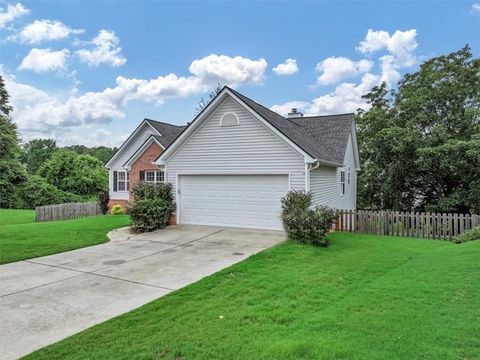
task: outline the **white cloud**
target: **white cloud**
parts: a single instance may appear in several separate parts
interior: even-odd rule
[[[308,102],[304,101],[296,101],[272,106],[271,109],[283,115],[287,114],[292,107],[298,107],[305,115],[316,115],[355,112],[360,108],[367,109],[368,105],[362,97],[374,87],[385,81],[390,89],[401,79],[400,69],[416,64],[416,58],[414,52],[417,46],[416,37],[417,33],[415,29],[404,31],[396,31],[391,35],[385,31],[374,31],[370,29],[364,39],[356,49],[362,53],[370,55],[382,50],[388,52],[377,59],[381,69],[378,74],[371,73],[373,62],[366,60],[355,62],[349,59],[340,57],[333,57],[326,59],[316,66],[320,74],[317,82],[321,84],[331,84],[350,76],[354,76],[363,73],[360,83],[346,82],[341,83],[331,92],[317,97]]]
[[[45,41],[49,41],[61,39],[66,38],[72,34],[79,34],[85,31],[82,29],[73,29],[59,21],[45,20],[35,20],[34,22],[26,26],[20,31],[19,36],[20,40],[24,42],[32,44],[36,44]]]
[[[366,109],[367,105],[362,96],[369,91],[372,87],[380,84],[381,80],[380,76],[367,73],[363,75],[359,84],[351,83],[343,83],[338,85],[333,92],[314,98],[311,102],[297,101],[288,102],[284,104],[271,106],[271,109],[286,117],[292,107],[296,107],[307,116],[333,114],[355,112],[360,108]]]
[[[97,66],[104,64],[115,67],[119,67],[125,64],[127,60],[122,53],[122,48],[119,46],[120,40],[112,30],[100,30],[99,34],[88,43],[94,45],[93,49],[81,49],[75,52],[80,60],[92,66]]]
[[[369,91],[374,86],[380,84],[379,76],[368,73],[363,75],[360,84],[348,83],[343,83],[337,86],[333,92],[313,99],[310,105],[306,110],[306,115],[330,114],[341,113],[356,112],[358,108],[366,108],[366,102],[360,97]]]
[[[227,78],[229,84],[234,85],[244,83],[261,83],[267,66],[266,60],[262,58],[257,60],[253,60],[239,56],[233,57],[222,55],[211,54],[209,56],[193,61],[189,67],[189,71],[205,83],[210,84],[214,84],[218,82],[224,83]]]
[[[291,112],[292,108],[297,108],[300,112],[304,113],[309,106],[309,103],[304,101],[291,101],[280,105],[273,105],[270,109],[275,112],[284,116],[287,116],[289,112]]]
[[[197,95],[210,90],[216,81],[231,86],[248,83],[253,84],[261,84],[267,65],[264,59],[253,60],[246,58],[211,55],[204,58],[193,61],[190,67],[192,74],[188,76],[179,76],[173,73],[151,79],[142,79],[128,78],[120,76],[116,79],[115,86],[96,92],[88,92],[83,94],[73,91],[64,97],[51,95],[46,92],[27,84],[19,83],[13,75],[4,75],[6,80],[6,87],[11,96],[11,100],[14,110],[12,117],[25,137],[37,136],[44,134],[62,134],[70,128],[82,129],[89,126],[108,123],[125,117],[125,108],[131,100],[154,102],[160,104],[167,99]]]
[[[29,53],[22,61],[18,68],[18,69],[23,70],[30,70],[35,72],[40,73],[52,71],[66,70],[66,61],[69,55],[69,50],[65,49],[57,51],[53,51],[49,48],[45,49],[33,48]]]
[[[401,76],[400,72],[396,69],[399,67],[395,65],[395,58],[391,55],[385,55],[379,58],[381,64],[381,82],[385,81],[389,87],[392,87],[400,80]]]
[[[288,58],[290,59],[286,59],[284,63],[279,64],[271,70],[276,74],[279,75],[291,75],[297,73],[299,70],[298,66],[296,62],[296,59],[294,59]]]
[[[336,83],[345,78],[352,77],[369,71],[373,67],[373,62],[365,59],[356,62],[344,57],[329,57],[316,65],[316,71],[320,73],[317,79],[317,83],[323,85],[332,84]]]
[[[474,13],[480,13],[480,3],[474,3],[475,4],[472,4],[471,11],[472,15]]]
[[[16,19],[29,13],[31,11],[30,10],[24,7],[20,2],[15,5],[8,4],[6,8],[0,8],[0,29],[5,28],[6,28],[8,24],[12,22]]]
[[[416,29],[412,29],[405,31],[398,30],[392,35],[385,31],[376,31],[369,29],[365,38],[356,49],[364,54],[373,53],[382,50],[387,50],[393,57],[392,63],[400,67],[408,67],[413,65],[416,63],[416,59],[413,53],[417,46],[416,38],[417,34]]]

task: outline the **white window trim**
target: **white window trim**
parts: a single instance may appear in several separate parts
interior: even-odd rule
[[[145,176],[144,181],[148,183],[158,184],[159,183],[165,183],[166,178],[165,175],[165,171],[161,169],[158,169],[154,170],[145,170]],[[148,174],[149,172],[153,172],[154,176],[154,180],[152,181],[147,180]],[[163,180],[159,180],[158,177],[159,177],[159,173],[162,173],[163,175]]]
[[[127,185],[129,182],[129,172],[125,170],[116,170],[117,172],[117,185],[116,183],[117,192],[123,193],[127,193],[129,188],[129,186]],[[125,188],[124,190],[120,190],[120,183],[123,183]],[[120,174],[124,174],[125,177],[122,181],[120,178]]]
[[[346,192],[346,176],[345,169],[341,169],[340,172],[340,196],[344,196]],[[343,182],[342,179],[342,173],[343,175]]]
[[[240,123],[239,118],[237,114],[233,112],[227,112],[223,114],[220,120],[219,126],[228,127],[232,126],[236,126],[240,125]],[[223,122],[224,118],[228,115],[233,115],[236,119],[236,124],[226,125],[228,124],[223,124]]]

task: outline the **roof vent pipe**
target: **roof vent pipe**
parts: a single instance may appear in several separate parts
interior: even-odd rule
[[[288,118],[296,118],[303,117],[303,113],[299,112],[297,108],[292,108],[291,112],[289,113],[288,114]]]

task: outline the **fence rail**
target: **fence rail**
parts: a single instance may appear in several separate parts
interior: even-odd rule
[[[51,205],[41,206],[35,208],[36,220],[37,222],[50,221],[62,220],[71,219],[89,216],[102,214],[101,210],[98,204],[94,202],[90,202],[88,203],[68,203]]]
[[[335,230],[343,232],[355,232],[368,234],[387,235],[439,239],[450,239],[476,226],[480,225],[480,215],[468,214],[439,213],[417,212],[372,211],[362,210],[340,210],[339,215],[335,223]]]

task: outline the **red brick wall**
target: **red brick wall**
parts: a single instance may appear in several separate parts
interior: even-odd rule
[[[157,159],[159,155],[163,152],[163,149],[155,142],[148,147],[132,165],[129,175],[130,179],[130,186],[140,181],[140,171],[160,169],[161,168],[151,163]],[[130,197],[131,200],[131,194]]]

